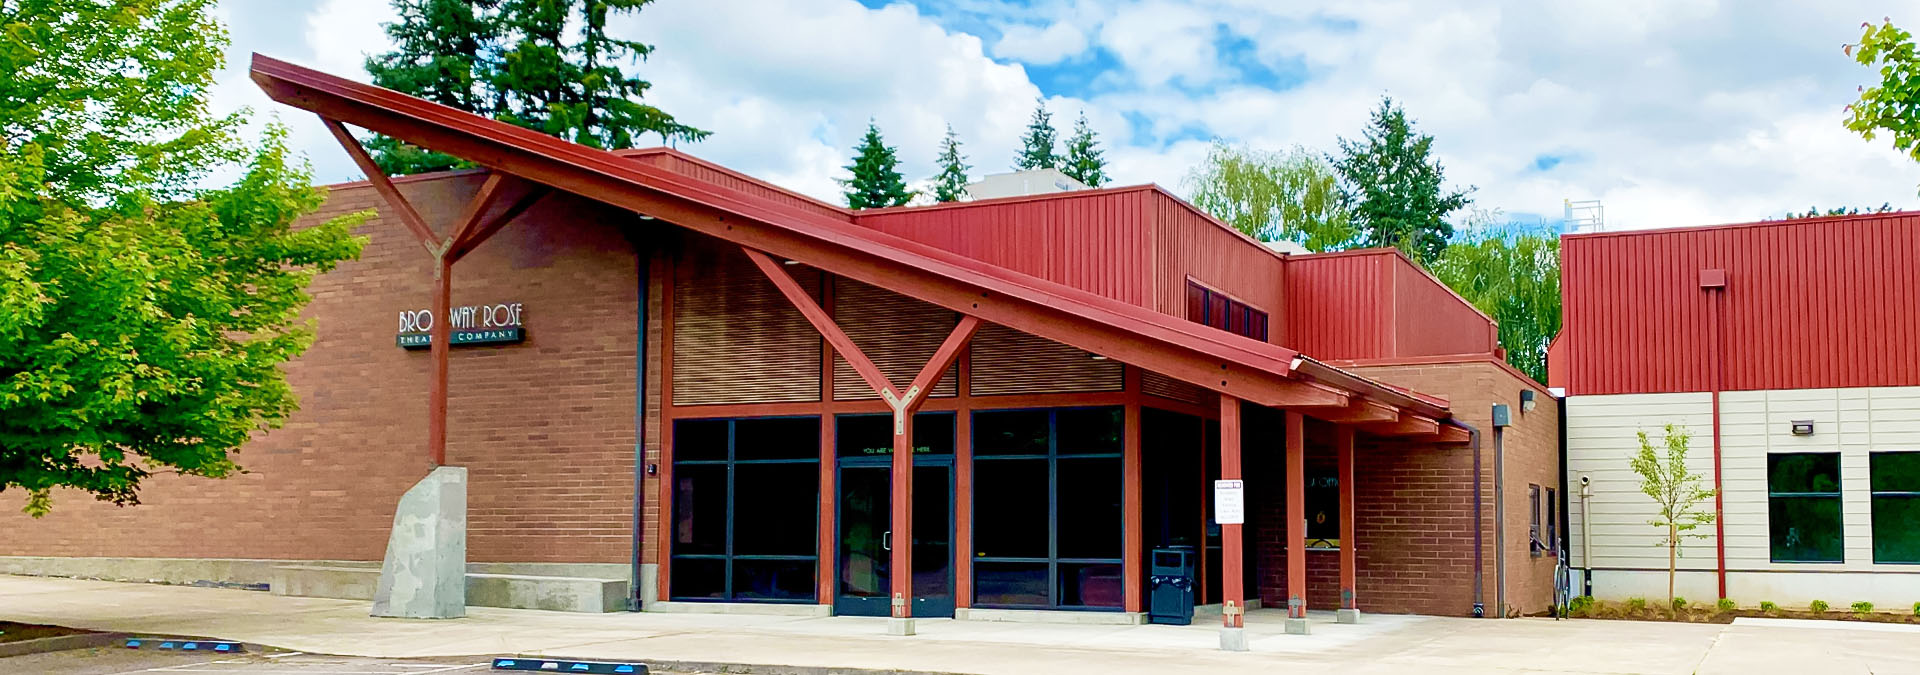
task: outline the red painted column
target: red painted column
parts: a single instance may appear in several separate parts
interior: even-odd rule
[[[1338,512],[1340,535],[1339,560],[1340,597],[1340,609],[1357,610],[1357,556],[1355,482],[1355,432],[1351,426],[1340,425],[1335,429],[1335,441],[1337,458]]]
[[[450,306],[451,260],[444,255],[436,257],[434,273],[434,292],[431,302],[431,345],[432,377],[429,394],[429,423],[428,448],[431,466],[438,467],[446,464],[449,361],[451,326]]]
[[[1242,524],[1222,524],[1222,580],[1223,627],[1240,629],[1244,624],[1244,588]],[[1220,444],[1221,480],[1238,480],[1242,478],[1241,454],[1241,401],[1234,397],[1221,395]]]
[[[1306,610],[1306,563],[1305,547],[1306,531],[1304,464],[1304,419],[1300,413],[1288,410],[1285,414],[1285,470],[1286,484],[1285,491],[1287,522],[1286,530],[1288,610],[1290,619],[1304,619]]]
[[[1128,365],[1126,382],[1130,393],[1124,410],[1123,465],[1123,519],[1124,525],[1123,548],[1123,610],[1127,612],[1144,612],[1143,594],[1145,569],[1142,471],[1142,407],[1139,402],[1140,370]]]
[[[892,595],[891,616],[897,618],[912,617],[912,490],[913,468],[912,417],[911,411],[895,411],[895,419],[892,460],[890,563],[889,571]]]

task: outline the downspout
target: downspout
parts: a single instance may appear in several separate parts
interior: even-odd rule
[[[1473,508],[1474,570],[1472,615],[1477,618],[1485,617],[1483,595],[1483,531],[1481,437],[1479,430],[1470,424],[1455,418],[1451,422],[1468,430],[1470,435],[1469,447],[1474,457],[1473,468]]]
[[[648,431],[645,424],[646,396],[647,347],[649,308],[651,245],[640,241],[636,235],[634,241],[637,263],[637,289],[636,378],[635,426],[636,430],[632,528],[633,538],[629,591],[627,601],[629,611],[641,611],[640,595],[642,587],[642,544],[644,497],[644,478],[647,473],[645,450],[645,439]]]
[[[1724,384],[1724,300],[1727,283],[1725,269],[1706,269],[1701,272],[1700,287],[1707,292],[1712,326],[1710,350],[1712,401],[1713,467],[1715,510],[1716,576],[1719,599],[1728,598],[1724,525],[1724,490],[1722,486],[1722,420],[1721,401]]]
[[[1495,607],[1498,618],[1506,618],[1507,606],[1504,600],[1504,560],[1505,556],[1504,537],[1504,492],[1503,459],[1504,427],[1494,426],[1494,510],[1495,532]]]

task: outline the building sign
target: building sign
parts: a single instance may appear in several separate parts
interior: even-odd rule
[[[1240,480],[1215,480],[1214,487],[1215,522],[1222,525],[1235,524],[1245,524],[1244,504],[1244,482]]]
[[[488,344],[517,343],[524,339],[522,303],[501,303],[501,304],[454,307],[449,310],[451,331],[450,344],[454,346]],[[431,347],[431,336],[436,318],[430,310],[412,310],[399,312],[399,331],[396,339],[398,346],[410,349]]]

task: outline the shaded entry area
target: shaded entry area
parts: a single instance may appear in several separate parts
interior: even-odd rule
[[[913,533],[911,542],[894,538],[892,530],[891,417],[883,415],[841,415],[837,417],[838,493],[838,555],[833,604],[835,614],[849,616],[889,616],[895,546],[912,546],[913,615],[929,617],[952,616],[954,608],[953,557],[953,469],[954,415],[950,413],[920,413],[915,421]]]

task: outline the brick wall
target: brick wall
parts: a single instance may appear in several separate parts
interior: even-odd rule
[[[1473,604],[1473,453],[1465,446],[1434,447],[1382,441],[1361,434],[1355,475],[1358,606],[1366,612],[1467,615]],[[1358,366],[1351,369],[1367,377],[1448,398],[1455,417],[1483,431],[1482,453],[1484,602],[1491,612],[1495,603],[1494,452],[1491,405],[1502,402],[1513,407],[1515,425],[1505,432],[1506,552],[1506,598],[1513,611],[1524,614],[1544,612],[1552,600],[1553,557],[1529,555],[1528,484],[1558,488],[1558,411],[1544,390],[1488,359],[1465,359],[1448,363]],[[1258,560],[1258,594],[1265,606],[1285,607],[1284,493],[1253,493],[1250,531]],[[1309,609],[1338,607],[1338,553],[1307,551],[1307,598]],[[1309,421],[1306,463],[1310,470],[1335,464],[1328,429]],[[1540,404],[1531,414],[1519,412],[1519,391],[1534,387]],[[1265,481],[1283,485],[1282,464],[1274,462]]]
[[[39,521],[23,517],[11,492],[0,504],[0,555],[379,560],[383,555],[394,508],[401,494],[429,470],[425,447],[429,353],[395,346],[398,311],[428,307],[431,258],[397,220],[374,219],[359,230],[371,239],[362,257],[314,280],[306,315],[316,323],[317,341],[286,373],[302,405],[281,429],[266,432],[235,455],[247,472],[224,480],[155,476],[142,489],[143,506],[116,508],[74,492],[55,493],[54,513]],[[527,340],[519,345],[463,347],[452,352],[448,462],[470,468],[470,560],[625,563],[631,554],[637,270],[632,246],[617,227],[619,216],[578,198],[551,197],[454,267],[453,303],[520,302],[526,306]],[[456,217],[482,177],[467,173],[400,184],[429,222],[441,227]],[[363,184],[337,187],[314,220],[386,206]]]

